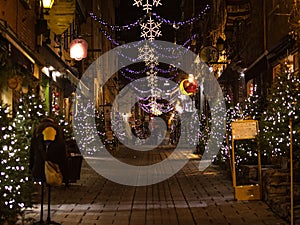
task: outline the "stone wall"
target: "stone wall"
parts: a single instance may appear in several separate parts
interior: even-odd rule
[[[289,220],[290,222],[290,173],[288,169],[267,169],[263,177],[263,198],[273,211],[281,217]],[[295,225],[300,225],[300,183],[298,179],[300,173],[295,173],[294,176],[295,177],[294,182],[294,211]]]
[[[263,166],[262,168],[263,194],[262,192],[263,199],[270,207],[273,211],[281,217],[289,221],[290,221],[290,169],[280,169],[276,166]],[[294,173],[294,183],[293,187],[294,191],[294,213],[295,225],[300,225],[300,170],[295,168]],[[250,184],[257,183],[257,165],[246,165],[241,167],[240,177],[243,177],[243,184]]]

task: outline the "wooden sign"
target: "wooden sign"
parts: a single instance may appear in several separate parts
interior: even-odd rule
[[[232,135],[233,139],[255,139],[258,133],[258,121],[256,120],[241,120],[239,121],[235,121],[231,123],[232,129]]]

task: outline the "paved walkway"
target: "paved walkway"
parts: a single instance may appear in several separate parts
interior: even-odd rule
[[[134,187],[117,184],[102,177],[92,170],[84,160],[80,180],[72,184],[67,188],[62,187],[52,188],[51,213],[51,220],[58,222],[64,225],[73,225],[77,224],[90,225],[108,225],[112,224],[117,225],[284,225],[288,223],[277,217],[268,207],[263,201],[234,201],[233,190],[229,175],[216,166],[211,166],[201,173],[198,169],[199,159],[195,158],[189,161],[186,166],[175,175],[168,179],[160,183],[149,186],[138,187]],[[26,224],[32,224],[32,221],[39,221],[39,203],[32,209],[26,210],[25,216]],[[158,150],[152,153],[153,158],[164,158],[167,150]],[[129,154],[121,156],[128,161],[130,159],[135,160],[140,158],[129,151]],[[46,219],[47,211],[45,206],[44,215],[44,219]]]

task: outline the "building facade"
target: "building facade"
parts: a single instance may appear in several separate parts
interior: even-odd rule
[[[11,106],[12,111],[17,104],[20,95],[28,92],[28,90],[40,95],[41,99],[45,102],[49,115],[54,115],[63,114],[70,122],[74,113],[74,103],[76,100],[75,90],[88,94],[91,91],[97,90],[99,98],[96,101],[98,106],[110,103],[116,94],[117,88],[98,89],[103,85],[101,79],[95,79],[95,83],[94,87],[88,87],[80,81],[82,75],[92,62],[102,54],[112,48],[111,44],[100,31],[101,24],[95,21],[89,16],[88,12],[95,11],[97,15],[104,18],[108,21],[114,23],[115,13],[115,8],[118,3],[117,1],[99,1],[91,0],[87,1],[77,0],[55,0],[51,8],[44,7],[41,0],[13,0],[11,1],[1,0],[0,5],[1,12],[0,19],[0,50],[1,66],[0,70],[1,76],[1,100]],[[88,42],[88,53],[87,57],[81,60],[76,60],[70,57],[70,46],[73,40],[78,38],[82,38]],[[114,78],[115,83],[107,86],[117,85],[117,78]],[[101,78],[101,74],[97,74],[98,78]]]

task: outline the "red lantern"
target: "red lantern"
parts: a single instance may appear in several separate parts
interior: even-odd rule
[[[82,59],[87,57],[87,53],[88,43],[83,39],[74,39],[70,44],[70,57],[78,61],[82,60]]]

